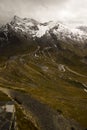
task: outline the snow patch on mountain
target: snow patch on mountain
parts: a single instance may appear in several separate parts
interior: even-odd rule
[[[42,25],[38,25],[38,30],[36,34],[37,37],[43,37],[41,36],[45,35],[46,31],[49,30],[48,26],[42,26],[44,25],[40,26]]]

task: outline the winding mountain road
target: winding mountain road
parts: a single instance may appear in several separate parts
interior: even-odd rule
[[[78,76],[87,78],[87,76],[79,73],[73,70],[66,66],[65,65],[66,70],[67,70],[72,73]]]

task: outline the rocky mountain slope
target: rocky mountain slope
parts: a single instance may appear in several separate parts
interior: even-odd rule
[[[33,46],[40,46],[40,48],[44,48],[46,50],[54,49],[55,50],[59,49],[64,50],[70,51],[76,54],[76,55],[85,56],[87,55],[87,33],[84,31],[78,28],[70,28],[65,25],[58,22],[51,22],[53,21],[46,23],[41,23],[33,19],[25,18],[22,19],[16,16],[15,15],[11,22],[0,28],[0,49],[2,53],[5,45],[5,49],[8,48],[9,44],[11,44],[10,46],[10,49],[12,49],[14,48],[15,45],[17,49],[19,45],[23,47],[25,46],[29,47],[30,45]],[[12,50],[7,49],[10,51]],[[11,47],[12,46],[13,46],[12,48]]]

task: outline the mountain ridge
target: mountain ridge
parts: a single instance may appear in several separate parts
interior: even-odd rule
[[[46,47],[52,47],[56,49],[62,48],[64,50],[68,50],[73,52],[82,56],[86,56],[87,54],[87,33],[86,33],[82,30],[78,28],[70,28],[63,24],[58,22],[52,22],[52,21],[45,23],[41,23],[33,19],[27,18],[22,18],[24,19],[17,17],[19,16],[14,16],[14,17],[11,22],[6,24],[6,25],[1,27],[0,30],[0,47],[1,49],[4,48],[5,44],[7,43],[7,44],[11,43],[12,44],[16,42],[18,42],[18,44],[22,42],[29,44],[33,45],[35,45],[31,43],[35,43],[39,45],[43,48],[43,46]]]

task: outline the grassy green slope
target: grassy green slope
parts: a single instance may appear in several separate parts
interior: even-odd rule
[[[87,94],[84,90],[84,86],[83,83],[87,85],[87,76],[86,72],[87,68],[86,65],[80,62],[77,57],[67,58],[67,55],[61,55],[59,54],[56,59],[52,54],[50,58],[46,55],[39,55],[39,57],[36,57],[32,54],[28,54],[24,55],[13,57],[5,61],[0,63],[0,86],[5,87],[16,89],[21,90],[19,91],[24,91],[31,94],[32,96],[36,98],[42,102],[46,103],[53,108],[59,111],[62,111],[63,115],[70,118],[74,119],[82,125],[86,127],[87,127]],[[67,67],[72,70],[78,73],[80,74],[76,74],[68,70]],[[62,64],[64,68],[61,67]]]

